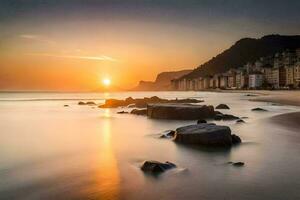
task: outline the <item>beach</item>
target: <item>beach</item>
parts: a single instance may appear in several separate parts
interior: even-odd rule
[[[57,200],[72,199],[146,199],[206,199],[211,200],[220,199],[243,199],[247,200],[266,199],[299,199],[299,170],[300,160],[298,156],[300,152],[298,129],[285,127],[296,127],[299,117],[300,107],[279,102],[274,103],[258,101],[252,99],[269,97],[266,93],[256,96],[249,96],[250,90],[242,93],[188,92],[134,92],[112,93],[0,93],[0,104],[1,147],[0,156],[0,200],[31,199]],[[222,112],[242,117],[246,123],[239,124],[234,121],[222,121],[208,120],[208,122],[231,127],[231,131],[242,139],[242,143],[225,151],[206,149],[175,143],[171,140],[158,138],[165,130],[173,130],[182,126],[196,124],[196,120],[160,120],[129,114],[118,114],[119,111],[129,111],[133,108],[102,108],[86,105],[78,105],[79,101],[92,101],[102,105],[107,98],[124,99],[128,97],[139,98],[152,96],[169,99],[193,98],[205,101],[197,104],[216,106],[222,102],[231,108]],[[170,161],[178,166],[158,176],[147,175],[141,171],[140,167],[145,160]],[[234,167],[227,162],[244,162],[244,167]],[[256,112],[251,110],[258,107],[268,110],[266,112]]]

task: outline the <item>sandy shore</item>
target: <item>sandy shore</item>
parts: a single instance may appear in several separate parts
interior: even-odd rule
[[[249,93],[257,94],[260,95],[252,99],[254,101],[260,101],[276,103],[283,104],[287,105],[300,106],[300,91],[249,91]]]

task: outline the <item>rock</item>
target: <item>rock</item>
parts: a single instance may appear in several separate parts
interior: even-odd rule
[[[214,120],[218,120],[216,121],[223,120],[236,120],[240,118],[233,115],[227,114],[217,114],[214,116]]]
[[[141,169],[142,171],[150,173],[161,173],[165,171],[176,167],[176,165],[172,163],[167,161],[167,162],[164,163],[156,161],[145,161],[142,166]]]
[[[208,122],[204,119],[199,119],[197,122],[197,124],[206,123]]]
[[[96,103],[92,101],[89,101],[84,104],[88,105],[96,105]]]
[[[241,117],[241,119],[248,119],[250,117]]]
[[[166,130],[168,131],[164,131],[162,135],[161,134],[160,138],[173,138],[175,134],[175,131],[171,130]]]
[[[97,106],[100,108],[112,108],[124,106],[130,105],[125,102],[127,101],[122,100],[112,99],[108,99],[104,102],[106,103],[103,105]]]
[[[217,120],[218,121],[223,119],[223,114],[216,114],[214,118],[214,120]]]
[[[241,119],[239,119],[235,122],[240,123],[245,123],[245,121]]]
[[[147,109],[134,109],[129,113],[133,114],[138,115],[146,115],[147,113]]]
[[[262,108],[253,108],[252,111],[261,111],[263,112],[268,111]]]
[[[64,107],[69,107],[69,105],[64,105]]]
[[[176,129],[174,140],[176,142],[187,144],[192,144],[208,146],[213,146],[230,147],[232,144],[232,137],[230,128],[227,126],[220,126],[213,124],[211,124],[207,123],[209,124],[204,124],[190,125],[182,127]]]
[[[148,98],[149,97],[133,99],[132,97],[129,97],[124,100],[112,99],[108,99],[106,100],[104,105],[101,105],[98,107],[103,108],[113,108],[123,106],[133,105],[136,107],[140,108],[144,108],[148,105],[146,104],[155,103],[196,103],[203,102],[203,100],[191,99],[176,99],[170,100],[166,99],[162,99],[156,96],[155,96]]]
[[[169,103],[161,103],[157,104],[148,104],[147,109],[147,115],[149,118],[162,119],[166,119],[187,120],[195,120],[200,118],[202,119],[209,118],[213,118],[214,116],[214,110],[213,106],[200,105]]]
[[[79,100],[78,105],[86,105],[86,103],[81,101],[80,102]]]
[[[233,162],[232,165],[235,166],[240,167],[245,165],[244,162]]]
[[[127,114],[129,112],[125,111],[121,111],[117,112],[117,114]]]
[[[216,106],[216,109],[230,109],[228,105],[224,104],[218,104],[220,105]]]
[[[240,118],[238,117],[233,115],[227,114],[223,114],[222,119],[225,120],[236,120]]]
[[[231,135],[232,140],[232,144],[236,145],[234,144],[240,144],[242,141],[239,136],[238,136],[234,134]]]
[[[126,107],[131,108],[133,108],[137,106],[134,104],[130,104]]]

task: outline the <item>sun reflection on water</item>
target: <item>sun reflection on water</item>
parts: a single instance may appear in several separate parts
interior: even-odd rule
[[[98,152],[97,163],[96,182],[97,182],[96,186],[98,191],[100,191],[100,196],[104,199],[119,199],[120,183],[120,177],[116,158],[115,157],[113,148],[112,144],[111,133],[111,122],[108,120],[104,120],[100,127],[98,132],[99,136],[98,138],[99,142],[99,147]],[[109,109],[106,110],[109,116]]]

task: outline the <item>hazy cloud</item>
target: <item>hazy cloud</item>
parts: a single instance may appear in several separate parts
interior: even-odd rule
[[[117,60],[111,57],[105,55],[95,56],[85,56],[69,55],[57,55],[53,54],[39,53],[30,53],[25,55],[38,56],[50,57],[61,58],[78,59],[90,60],[107,61],[116,62]]]
[[[56,44],[56,42],[48,39],[44,37],[39,35],[29,34],[22,34],[18,36],[23,39],[36,41],[49,44]]]

